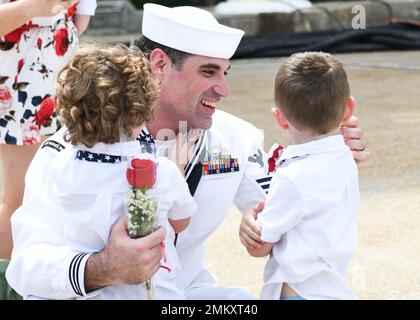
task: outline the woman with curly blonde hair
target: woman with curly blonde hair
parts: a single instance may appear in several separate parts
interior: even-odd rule
[[[28,170],[23,204],[12,217],[14,247],[11,261],[6,274],[8,282],[24,298],[34,297],[61,299],[73,298],[118,299],[141,299],[145,297],[139,285],[158,271],[154,278],[156,299],[182,299],[184,294],[177,289],[175,277],[179,264],[174,245],[174,232],[180,232],[187,226],[191,215],[195,213],[196,205],[188,190],[187,185],[176,165],[166,158],[158,158],[156,186],[150,191],[158,200],[158,224],[165,227],[167,236],[162,228],[143,239],[130,239],[127,233],[124,211],[124,200],[129,189],[126,179],[126,172],[132,158],[141,155],[143,144],[139,135],[144,125],[153,118],[153,109],[158,93],[157,85],[150,72],[149,62],[138,48],[124,46],[89,45],[79,48],[73,59],[58,73],[57,110],[64,127],[46,141],[38,151]],[[88,294],[84,291],[82,270],[93,252],[98,255],[110,249],[106,246],[112,226],[116,223],[120,232],[127,235],[125,241],[132,243],[133,248],[138,248],[132,256],[127,256],[127,262],[145,270],[142,279],[132,279],[131,285],[110,285]],[[161,262],[165,267],[159,270],[161,257],[160,244],[165,238],[166,260]],[[149,241],[146,251],[144,241]],[[88,253],[80,254],[80,250]]]

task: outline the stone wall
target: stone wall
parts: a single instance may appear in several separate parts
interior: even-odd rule
[[[241,29],[245,31],[247,35],[271,35],[280,33],[293,32],[333,30],[351,28],[355,22],[357,26],[361,7],[365,10],[366,23],[366,27],[387,24],[390,18],[403,19],[409,19],[420,22],[420,1],[394,0],[387,0],[386,3],[377,1],[347,1],[318,3],[312,8],[292,13],[267,13],[255,15],[229,15],[218,17],[218,19],[221,23]]]
[[[82,40],[86,41],[99,39],[98,40],[110,42],[119,42],[132,43],[141,33],[142,11],[138,10],[127,0],[98,0],[98,6],[95,15],[91,19],[89,27],[84,35],[83,34]]]

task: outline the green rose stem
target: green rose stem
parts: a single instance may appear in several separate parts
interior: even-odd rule
[[[157,229],[157,199],[148,195],[147,191],[154,186],[156,179],[156,166],[154,162],[150,160],[133,159],[131,162],[132,167],[127,170],[126,176],[129,183],[132,187],[127,194],[126,203],[126,210],[128,219],[127,224],[127,228],[130,238],[137,239],[148,235]],[[151,278],[145,282],[147,300],[155,300],[154,287]]]
[[[157,203],[156,198],[148,196],[145,191],[141,189],[137,189],[133,188],[129,193],[127,198],[128,220],[128,232],[131,238],[135,239],[146,236],[153,232],[156,228],[156,221]]]

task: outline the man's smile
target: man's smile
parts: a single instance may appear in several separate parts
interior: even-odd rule
[[[211,116],[212,115],[214,114],[216,105],[216,102],[212,102],[204,99],[200,101],[200,104],[204,107],[202,108],[205,113]]]

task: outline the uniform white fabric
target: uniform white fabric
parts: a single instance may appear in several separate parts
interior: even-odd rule
[[[188,228],[179,234],[176,247],[182,268],[177,275],[180,290],[184,290],[186,298],[191,300],[218,299],[244,300],[255,299],[244,287],[217,287],[215,278],[210,274],[205,266],[204,261],[206,250],[204,243],[219,226],[223,222],[233,202],[242,211],[254,205],[260,200],[265,198],[271,178],[265,174],[265,155],[262,148],[263,133],[249,123],[225,112],[216,111],[212,118],[213,122],[211,127],[206,133],[206,151],[216,148],[223,149],[233,157],[238,159],[240,171],[203,176],[194,195],[198,208],[197,213],[192,217]],[[156,141],[156,152],[160,155],[169,155],[176,141]],[[230,250],[221,246],[220,250]],[[254,160],[256,155],[261,158]]]
[[[125,175],[131,158],[139,148],[139,141],[134,141],[112,144],[98,143],[92,148],[70,146],[62,140],[64,127],[50,139],[67,147],[59,152],[48,147],[40,148],[27,172],[24,203],[14,214],[12,220],[14,247],[11,261],[6,275],[9,283],[23,297],[33,296],[45,298],[65,299],[69,298],[120,299],[141,299],[143,291],[136,285],[110,286],[86,295],[84,288],[84,268],[89,254],[103,249],[107,242],[112,225],[124,212],[124,200],[129,188]],[[174,246],[174,233],[166,217],[176,220],[188,217],[195,213],[196,205],[188,190],[188,186],[175,165],[167,159],[158,157],[157,184],[148,194],[158,198],[158,219],[160,225],[164,225],[167,231],[165,242],[168,262],[160,262],[173,270],[169,273],[161,268],[154,277],[157,299],[184,299],[183,292],[177,289],[175,279],[176,274],[179,270],[179,262]],[[99,163],[76,159],[77,150],[86,150],[90,152],[122,156],[120,163]]]
[[[219,147],[228,150],[233,157],[238,159],[240,171],[206,176],[201,179],[194,197],[199,211],[192,217],[189,227],[179,235],[176,248],[182,269],[176,273],[179,291],[183,291],[187,299],[236,299],[241,300],[255,298],[242,288],[236,287],[217,288],[214,278],[207,270],[204,264],[205,250],[204,242],[219,226],[227,214],[233,201],[242,212],[266,196],[270,178],[264,173],[263,160],[254,161],[254,156],[262,154],[262,133],[250,124],[227,113],[217,111],[213,116],[213,123],[206,136],[206,148]],[[36,201],[31,201],[31,212],[24,215],[15,213],[12,221],[14,228],[20,228],[20,216],[25,217],[27,224],[27,234],[24,229],[16,235],[15,243],[23,243],[12,257],[13,277],[9,275],[12,285],[24,293],[33,292],[37,295],[55,298],[66,298],[77,297],[67,280],[63,277],[66,287],[58,291],[51,286],[51,270],[62,270],[61,274],[68,273],[71,260],[77,254],[95,251],[95,249],[87,250],[82,247],[75,249],[62,244],[61,231],[55,232],[49,231],[42,225],[37,225],[37,217],[46,214],[37,205]],[[49,164],[59,152],[50,148],[45,148],[39,151],[29,169],[27,175],[25,203],[29,201],[28,196],[46,188],[44,174],[48,169]],[[38,259],[38,263],[27,261],[25,255],[31,255],[32,247],[26,254],[24,241],[31,242],[29,235],[36,235],[43,232],[49,232],[50,244],[40,244],[37,256],[32,256],[33,259]],[[84,256],[80,258],[78,283],[83,294],[85,293],[83,285],[84,264],[89,256]],[[18,279],[17,273],[31,275],[31,279]],[[167,144],[157,143],[156,147],[168,148]],[[60,139],[59,143],[68,149],[69,145]],[[60,137],[59,133],[54,136],[55,141]],[[117,297],[116,287],[112,298]],[[58,217],[50,213],[51,219]],[[42,231],[34,233],[33,228]],[[87,297],[97,294],[93,291]],[[220,246],[220,250],[230,250]],[[157,149],[157,154],[164,154]]]
[[[182,51],[193,54],[218,58],[230,59],[236,50],[243,35],[244,31],[219,24],[210,12],[198,8],[186,6],[172,8],[150,3],[144,5],[142,28],[143,35],[154,42]]]
[[[207,131],[205,136],[206,150],[216,149],[223,149],[234,158],[238,159],[240,171],[236,172],[225,173],[203,176],[195,193],[194,198],[198,206],[198,211],[191,219],[188,228],[179,234],[176,247],[182,267],[177,276],[180,290],[184,290],[187,299],[201,300],[206,299],[226,299],[239,300],[256,299],[243,287],[218,287],[214,277],[209,273],[204,264],[204,260],[206,251],[204,243],[219,226],[223,221],[233,202],[242,211],[254,205],[260,200],[265,198],[271,178],[265,174],[265,155],[262,148],[263,133],[249,123],[225,112],[216,111],[212,118],[213,122],[211,128]],[[165,157],[171,153],[171,149],[175,144],[175,140],[156,141],[156,153]],[[221,246],[220,250],[230,250]],[[258,161],[253,160],[257,154]]]
[[[185,288],[185,294],[188,299],[237,299],[241,300],[253,298],[245,289],[236,287],[226,288],[216,287],[215,279],[207,270],[204,264],[205,253],[206,249],[204,243],[220,225],[226,216],[232,203],[233,203],[242,211],[254,205],[266,196],[267,177],[261,164],[248,159],[263,151],[262,146],[263,136],[260,130],[246,122],[225,112],[215,111],[211,128],[207,132],[206,150],[216,147],[228,150],[232,157],[238,159],[239,167],[239,172],[225,173],[203,176],[194,195],[198,208],[196,215],[192,217],[189,227],[178,236],[177,251],[181,262],[182,268],[178,278],[181,287]],[[221,245],[219,250],[227,251],[231,250]]]
[[[356,165],[351,152],[345,144],[342,135],[336,135],[303,144],[288,146],[283,152],[278,162],[278,167],[272,180],[265,207],[257,219],[262,229],[261,239],[274,244],[272,253],[264,271],[264,286],[261,293],[261,299],[279,299],[283,283],[288,283],[303,299],[355,299],[356,297],[346,280],[346,271],[357,244],[357,214],[359,202],[358,174]]]

